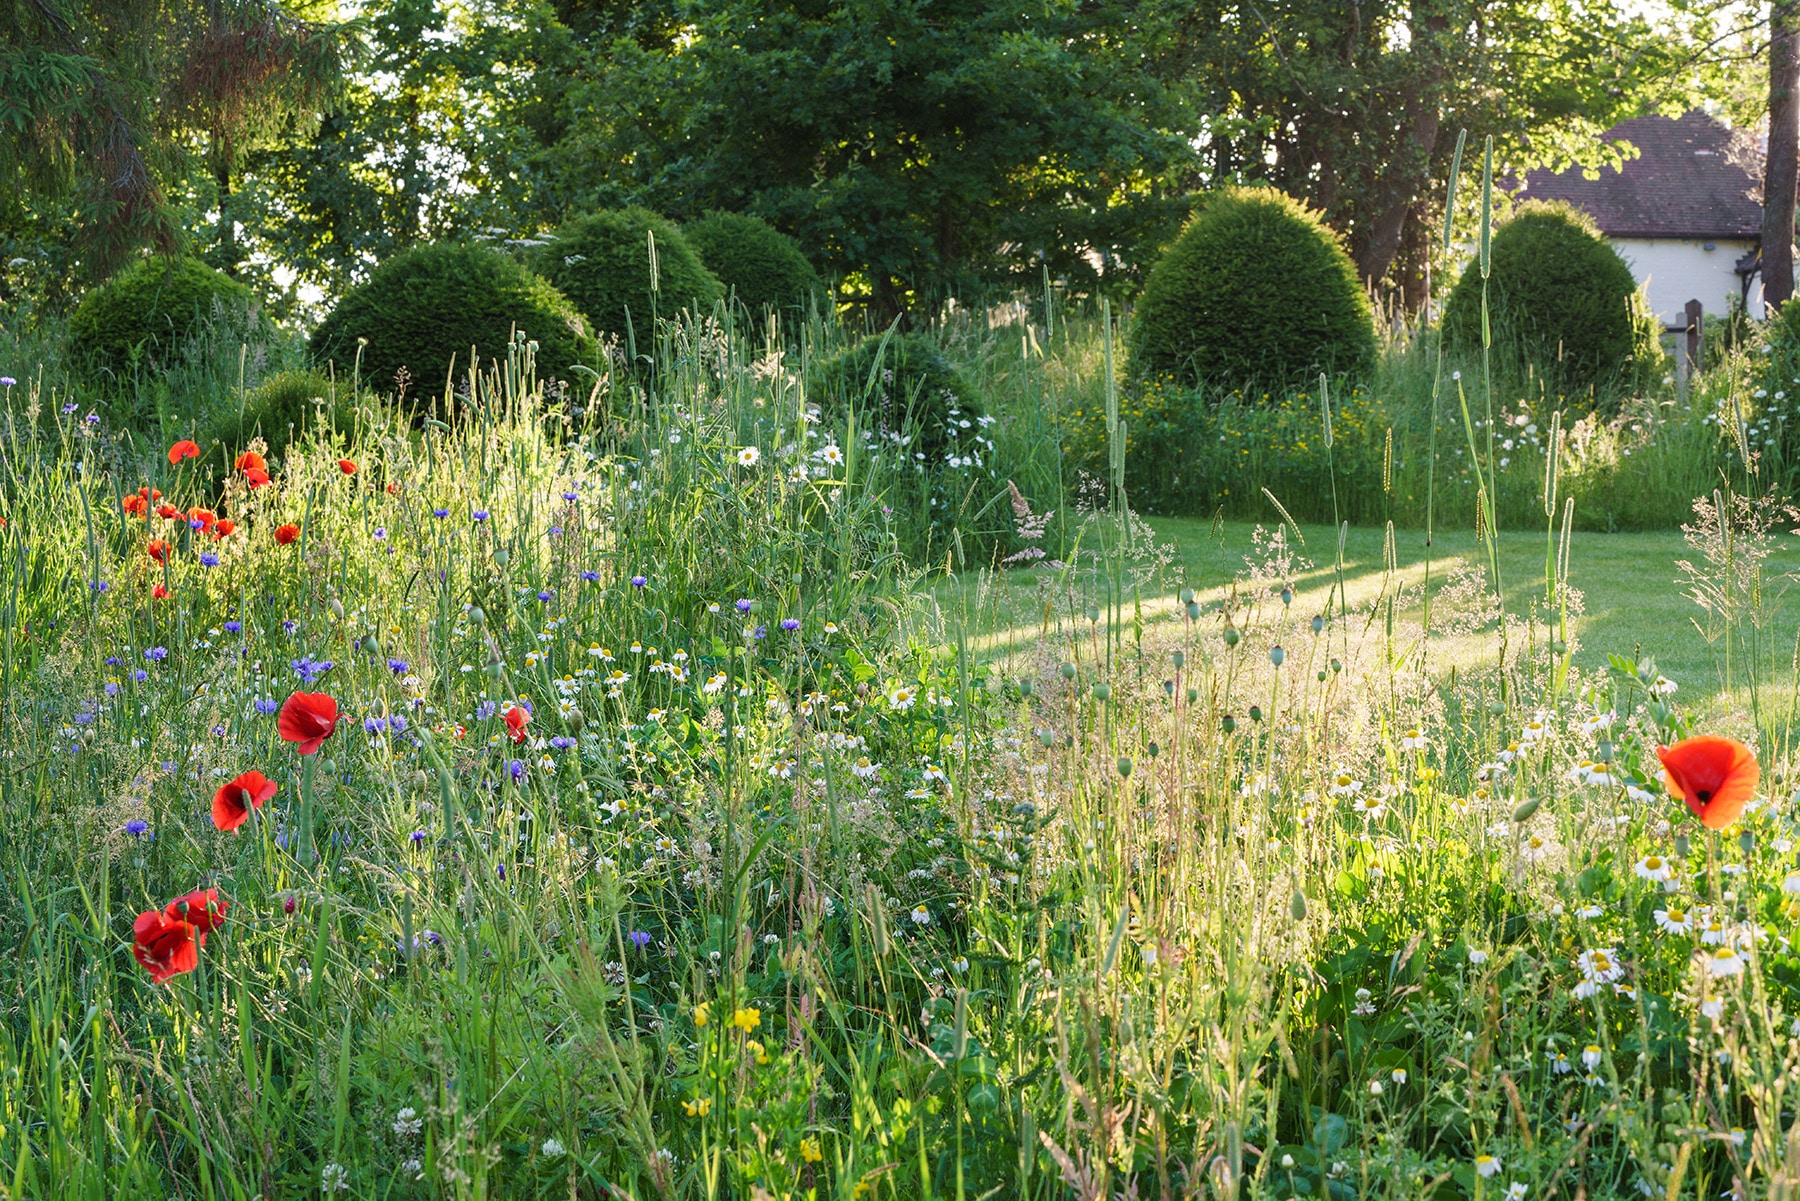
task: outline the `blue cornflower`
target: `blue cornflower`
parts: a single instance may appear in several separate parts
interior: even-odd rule
[[[135,682],[144,682],[147,678],[147,672],[142,669],[135,669],[132,673],[132,677]]]
[[[119,684],[114,681],[109,681],[104,685],[105,693],[108,697],[113,697],[117,695],[120,690]]]
[[[273,698],[259,698],[253,703],[257,712],[266,716],[276,714],[279,710],[279,705]]]
[[[108,656],[105,660],[106,665],[111,666],[118,666],[120,663],[120,658],[117,656]]]
[[[475,721],[484,721],[490,719],[497,711],[498,707],[496,702],[491,700],[483,700],[477,706],[474,716]]]
[[[240,633],[242,629],[242,623],[237,620],[229,620],[224,623],[223,628],[227,633],[234,634]]]
[[[14,387],[17,383],[15,378],[8,376],[0,376],[0,387]]]
[[[537,598],[542,602],[548,602],[553,598],[554,594],[552,590],[540,590],[537,594]]]
[[[488,520],[490,515],[488,510],[483,509],[477,509],[473,511],[472,518],[477,522],[484,522]]]
[[[387,661],[387,665],[392,672],[397,675],[403,675],[408,671],[409,665],[405,659],[389,658]]]
[[[801,624],[798,619],[790,618],[785,618],[780,623],[782,630],[791,632],[798,630]]]
[[[378,734],[384,732],[387,728],[387,722],[384,718],[370,717],[363,722],[364,730],[371,734]]]
[[[628,933],[627,938],[640,950],[645,948],[654,940],[648,932],[634,930]]]
[[[203,552],[200,556],[199,560],[202,566],[209,567],[217,567],[220,561],[217,554],[210,552]]]
[[[385,527],[377,527],[372,533],[372,538],[378,541],[385,541],[387,537],[387,531]]]
[[[95,580],[90,582],[90,587],[94,592],[102,594],[109,591],[109,585],[107,581],[103,580]]]
[[[448,517],[450,511],[446,508],[433,508],[432,513],[433,517],[439,519],[443,519]]]
[[[556,735],[549,740],[549,745],[553,748],[559,750],[565,750],[575,746],[575,740],[569,736],[563,735]]]
[[[71,415],[77,411],[78,405],[72,401],[64,404],[61,411],[65,415]]]
[[[146,659],[159,662],[166,659],[169,653],[166,647],[158,646],[146,648],[143,654]]]
[[[589,570],[585,570],[581,572],[581,580],[588,582],[595,582],[599,581],[601,577],[599,571]]]
[[[753,603],[749,598],[740,598],[735,601],[735,606],[738,611],[746,613],[750,611]]]
[[[422,829],[414,831],[410,836],[410,841],[416,846],[423,845],[427,839],[427,833]]]
[[[640,575],[635,575],[630,578],[630,583],[635,587],[641,589],[647,585],[647,577]]]
[[[767,629],[766,625],[758,625],[754,631],[754,639],[761,640],[766,637]]]
[[[141,819],[133,819],[124,824],[124,832],[135,838],[140,838],[149,832],[149,824]]]
[[[521,759],[511,759],[507,765],[507,771],[514,781],[521,781],[526,773],[526,765]]]
[[[296,619],[283,619],[282,626],[283,632],[290,635],[294,634],[299,628],[299,624]]]
[[[566,491],[562,493],[562,499],[568,502],[575,502],[578,498],[578,494],[574,491]]]

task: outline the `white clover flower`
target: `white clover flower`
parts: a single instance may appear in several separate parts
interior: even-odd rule
[[[334,1192],[347,1192],[349,1188],[349,1171],[341,1165],[334,1162],[325,1164],[321,1170],[321,1192],[328,1196]]]
[[[423,1122],[413,1107],[404,1107],[398,1111],[392,1124],[392,1128],[395,1134],[402,1137],[410,1137],[419,1135],[422,1130]]]
[[[558,1158],[566,1154],[566,1148],[562,1142],[554,1137],[548,1137],[541,1146],[541,1153],[548,1158]]]

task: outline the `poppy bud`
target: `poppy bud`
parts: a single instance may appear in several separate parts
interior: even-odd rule
[[[1340,660],[1334,658],[1329,662],[1330,670],[1334,673],[1338,673],[1342,671],[1342,665]]]
[[[1043,746],[1047,748],[1051,747],[1054,742],[1054,732],[1046,728],[1038,731],[1038,737]]]
[[[336,597],[331,597],[328,603],[328,608],[335,618],[342,620],[345,615],[345,610],[340,600]]]
[[[1674,847],[1676,856],[1683,859],[1687,858],[1690,851],[1690,842],[1687,834],[1681,834],[1676,837],[1674,841]]]
[[[1191,705],[1198,702],[1199,697],[1199,693],[1197,688],[1191,687],[1187,689],[1186,696],[1187,703]]]
[[[1251,705],[1248,711],[1248,715],[1253,722],[1261,722],[1263,717],[1263,713],[1259,705]]]
[[[1275,646],[1270,649],[1269,656],[1271,663],[1277,667],[1281,666],[1285,658],[1285,651],[1279,646]]]
[[[565,723],[569,729],[578,732],[584,728],[585,722],[584,716],[578,708],[569,712],[565,719]]]
[[[1180,598],[1181,603],[1185,605],[1194,603],[1195,599],[1195,593],[1191,588],[1181,589]]]
[[[1201,614],[1201,606],[1196,602],[1189,602],[1186,606],[1186,614],[1190,620],[1197,620]]]
[[[1157,758],[1160,752],[1160,748],[1157,742],[1153,741],[1148,744],[1146,749],[1149,756],[1153,759]]]
[[[1121,756],[1117,761],[1117,767],[1121,776],[1127,778],[1130,776],[1133,766],[1133,762],[1129,757]]]
[[[334,759],[327,758],[320,762],[320,769],[327,775],[331,775],[335,774],[336,766]]]
[[[1031,680],[1027,678],[1023,678],[1018,681],[1018,689],[1021,695],[1027,697],[1032,696],[1033,685]]]
[[[1092,691],[1096,699],[1103,702],[1110,699],[1111,691],[1109,685],[1103,682],[1094,684]]]
[[[1183,650],[1177,650],[1172,653],[1172,662],[1174,667],[1178,670],[1182,669],[1185,665],[1186,656]]]
[[[1290,904],[1290,909],[1294,922],[1305,921],[1307,914],[1307,902],[1303,892],[1297,888],[1293,892]]]
[[[1065,662],[1060,666],[1059,670],[1064,679],[1069,680],[1073,680],[1076,675],[1076,666],[1070,662]]]
[[[363,649],[372,656],[380,657],[383,653],[382,646],[376,634],[369,634],[363,640]]]
[[[510,559],[510,553],[505,547],[495,548],[493,553],[493,557],[496,564],[501,567],[508,566]]]
[[[1515,824],[1526,822],[1537,812],[1541,804],[1540,798],[1533,797],[1519,804],[1513,811],[1512,820]]]
[[[469,610],[467,615],[469,623],[473,626],[480,627],[485,623],[485,613],[480,607],[476,606]]]
[[[1754,850],[1755,842],[1755,837],[1753,832],[1747,829],[1742,831],[1739,836],[1738,841],[1740,848],[1745,854],[1749,854]]]
[[[1323,683],[1327,678],[1327,672],[1322,669],[1317,672],[1316,677],[1318,682]]]
[[[1280,599],[1284,606],[1290,605],[1293,598],[1292,588],[1284,587],[1280,593]]]
[[[1086,616],[1091,623],[1097,622],[1100,616],[1100,611],[1097,606],[1089,605],[1086,610]]]
[[[1226,734],[1230,734],[1234,732],[1237,724],[1234,716],[1230,714],[1225,714],[1222,719],[1222,729]]]

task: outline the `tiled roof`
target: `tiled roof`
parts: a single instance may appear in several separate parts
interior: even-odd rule
[[[1597,180],[1584,179],[1579,167],[1556,175],[1542,169],[1528,174],[1525,198],[1566,201],[1590,214],[1608,237],[1757,238],[1761,229],[1762,152],[1756,138],[1747,131],[1730,129],[1697,110],[1675,119],[1654,115],[1625,121],[1606,132],[1605,141],[1626,140],[1640,152],[1619,170],[1603,167]]]

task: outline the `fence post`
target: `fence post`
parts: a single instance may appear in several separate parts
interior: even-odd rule
[[[1685,305],[1686,325],[1686,356],[1690,374],[1703,368],[1703,307],[1699,299],[1690,299]]]

